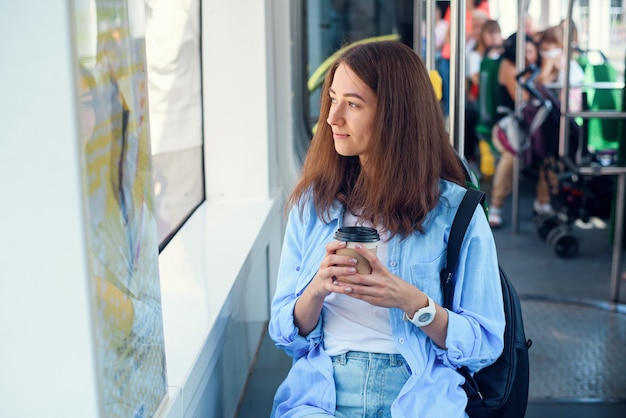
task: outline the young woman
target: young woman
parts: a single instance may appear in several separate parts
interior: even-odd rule
[[[491,231],[481,208],[475,211],[461,250],[452,311],[443,308],[439,272],[444,266],[450,224],[465,191],[464,179],[456,153],[450,145],[440,110],[424,64],[410,48],[398,42],[376,42],[350,47],[329,70],[323,87],[319,122],[298,183],[289,198],[289,215],[268,331],[278,347],[294,358],[292,369],[276,393],[272,417],[433,417],[464,417],[467,398],[461,386],[465,380],[454,370],[464,364],[474,371],[493,363],[502,352],[504,320],[496,251]],[[335,253],[347,245],[332,238],[339,227],[356,225],[376,228],[382,238],[375,254],[357,245],[356,250],[371,264],[371,274],[356,274],[356,258]]]
[[[487,176],[493,175],[493,169],[485,168],[487,163],[485,159],[493,160],[489,143],[477,134],[477,125],[479,121],[479,98],[481,70],[481,65],[484,58],[491,60],[497,60],[501,54],[503,41],[500,27],[497,21],[487,19],[483,11],[475,10],[473,14],[473,30],[476,34],[476,41],[473,47],[468,49],[466,59],[466,77],[467,95],[465,109],[465,156],[470,164],[481,165],[481,173]]]
[[[559,25],[551,27],[542,32],[539,41],[539,53],[541,57],[541,70],[536,81],[546,84],[555,82],[562,85],[565,74],[565,57],[563,41],[563,26]],[[569,80],[570,86],[574,86],[582,84],[584,80],[584,71],[575,59],[570,59],[569,75]],[[569,110],[575,112],[582,110],[582,93],[580,88],[572,87],[569,92]]]
[[[501,35],[501,30],[497,21],[493,20],[487,20],[480,28],[480,30],[475,47],[467,52],[466,71],[466,77],[470,88],[467,99],[475,101],[478,99],[478,93],[481,63],[484,57],[488,54],[490,58],[497,59],[502,52],[501,50],[504,42]]]

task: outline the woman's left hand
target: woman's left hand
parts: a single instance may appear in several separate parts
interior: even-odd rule
[[[349,276],[337,276],[336,284],[344,286],[344,294],[367,302],[373,305],[388,308],[399,308],[411,318],[419,308],[428,305],[428,296],[421,290],[388,271],[383,265],[375,254],[359,245],[354,248],[369,262],[372,269],[371,274],[353,274]],[[438,346],[445,349],[447,336],[448,316],[447,310],[436,304],[436,312],[434,321],[427,326],[421,328],[434,342]]]

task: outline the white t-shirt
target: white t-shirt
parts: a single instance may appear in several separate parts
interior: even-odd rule
[[[358,351],[378,353],[399,353],[393,341],[390,322],[389,309],[372,305],[364,301],[342,294],[334,293],[326,297],[322,313],[323,319],[324,347],[328,355],[334,356],[351,351]],[[388,237],[381,237],[377,250],[377,256],[382,263],[386,265],[387,259]],[[358,218],[346,211],[344,217],[344,226],[372,226],[359,222]]]
[[[483,57],[484,56],[475,50],[467,51],[466,60],[466,76],[469,80],[472,75],[476,74],[480,72],[480,68]]]

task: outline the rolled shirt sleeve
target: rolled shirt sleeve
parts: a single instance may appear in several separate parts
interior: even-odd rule
[[[271,316],[269,326],[269,334],[279,348],[284,349],[288,355],[296,359],[305,355],[321,342],[322,336],[321,316],[313,330],[306,336],[301,336],[294,322],[294,308],[297,300],[313,278],[325,253],[325,248],[322,244],[317,249],[305,244],[311,241],[309,227],[315,228],[315,222],[310,222],[311,214],[305,211],[301,216],[298,206],[294,206],[290,212],[284,239],[278,273],[276,292],[271,305]],[[306,205],[305,209],[312,210],[311,205]]]

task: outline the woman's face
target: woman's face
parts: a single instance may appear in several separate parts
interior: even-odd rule
[[[377,105],[377,98],[375,92],[368,86],[346,65],[340,64],[335,73],[329,93],[331,102],[327,123],[331,126],[336,152],[343,156],[359,156],[362,162],[369,147]]]
[[[482,41],[485,48],[492,48],[502,46],[503,42],[503,40],[500,32],[484,32],[482,35]]]

